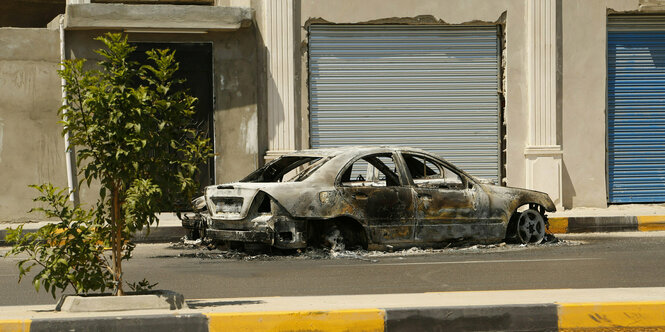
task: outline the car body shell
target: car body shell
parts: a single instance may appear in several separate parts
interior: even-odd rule
[[[198,204],[200,209],[196,213],[185,215],[182,220],[185,228],[199,230],[212,240],[266,244],[279,248],[303,248],[316,239],[324,228],[316,226],[333,221],[353,224],[368,248],[405,247],[416,245],[436,245],[456,241],[469,241],[481,243],[499,242],[506,237],[511,218],[519,208],[525,205],[538,206],[543,211],[555,211],[555,206],[547,194],[531,190],[493,185],[477,179],[440,158],[422,150],[404,147],[385,146],[381,147],[352,147],[296,151],[281,157],[312,158],[322,161],[301,180],[280,183],[285,174],[277,174],[276,178],[260,180],[261,176],[276,171],[279,159],[267,164],[239,182],[208,186]],[[399,182],[389,186],[366,185],[363,181],[349,185],[342,182],[343,173],[356,161],[369,156],[393,156],[394,170]],[[455,173],[461,181],[455,188],[428,184],[434,181],[425,179],[414,181],[405,162],[405,156],[423,157],[436,162]]]

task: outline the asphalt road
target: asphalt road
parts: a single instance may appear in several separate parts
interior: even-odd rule
[[[193,247],[164,244],[139,245],[132,260],[124,264],[127,279],[136,281],[145,278],[153,282],[159,282],[158,288],[182,292],[187,299],[208,298],[399,293],[488,290],[630,287],[665,287],[665,232],[636,233],[581,234],[560,236],[564,243],[524,247],[516,245],[467,247],[431,251],[425,250],[413,250],[390,253],[345,252],[335,258],[320,250],[286,256],[274,255],[252,256]],[[29,278],[17,284],[16,258],[0,258],[0,305],[53,304],[54,299],[43,291],[36,293]],[[1,256],[8,248],[0,248]]]

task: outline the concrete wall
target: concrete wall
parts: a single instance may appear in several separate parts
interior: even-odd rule
[[[256,81],[257,73],[256,38],[254,29],[251,27],[229,32],[211,32],[204,34],[129,34],[130,41],[141,42],[213,42],[213,83],[216,102],[214,106],[216,167],[216,179],[218,183],[238,180],[259,166],[257,96],[257,86]],[[93,39],[105,32],[100,30],[87,31],[68,31],[66,35],[68,58],[85,58],[97,61],[100,57],[92,51],[103,46]]]
[[[362,1],[348,0],[329,1],[325,0],[302,0],[299,5],[301,28],[300,34],[302,46],[307,44],[306,25],[308,21],[355,24],[360,23],[402,23],[417,24],[428,23],[451,24],[501,24],[505,13],[505,73],[506,80],[505,91],[506,150],[506,184],[512,186],[525,186],[525,164],[524,153],[528,125],[527,100],[526,46],[527,40],[525,2],[521,0],[450,0],[446,1],[392,0],[366,0]],[[302,126],[303,142],[308,142],[308,111],[307,60],[306,47],[301,47],[300,69],[301,111],[304,120]],[[429,15],[433,18],[415,18],[421,15]]]
[[[639,10],[639,0],[567,0],[562,2],[562,137],[563,159],[563,203],[566,208],[577,207],[607,207],[606,136],[607,64],[606,60],[607,38],[606,27],[608,8],[621,12]]]
[[[64,144],[61,134],[62,127],[58,123],[57,111],[60,105],[60,80],[57,74],[60,59],[59,50],[59,35],[57,30],[39,29],[22,29],[2,28],[0,32],[0,97],[0,183],[2,187],[0,191],[0,223],[11,221],[26,221],[32,219],[44,219],[38,214],[30,215],[26,212],[34,205],[32,200],[38,192],[27,185],[50,182],[63,188],[67,186]]]

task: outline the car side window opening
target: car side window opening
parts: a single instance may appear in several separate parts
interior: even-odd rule
[[[465,188],[461,176],[440,162],[422,156],[409,154],[403,154],[403,156],[409,172],[415,185],[419,187],[459,189]]]
[[[363,157],[357,160],[344,171],[341,178],[341,184],[344,186],[370,186],[375,187],[396,186],[400,185],[399,178],[397,174],[396,166],[391,154],[380,154]]]

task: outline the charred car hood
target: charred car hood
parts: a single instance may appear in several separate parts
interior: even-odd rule
[[[488,193],[490,197],[502,197],[507,198],[516,203],[515,208],[521,205],[521,202],[533,202],[542,205],[546,211],[551,212],[556,211],[556,207],[548,194],[538,191],[519,188],[511,187],[506,187],[488,184],[480,184]]]

